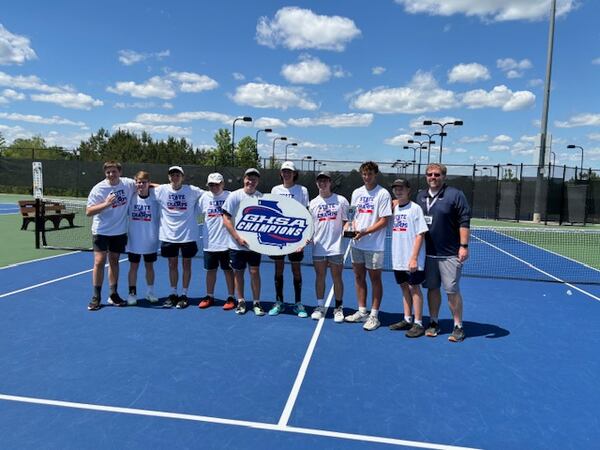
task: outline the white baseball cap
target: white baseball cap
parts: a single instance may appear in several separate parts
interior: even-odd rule
[[[245,171],[244,176],[248,176],[252,175],[260,177],[260,172],[255,168],[249,168]]]
[[[182,167],[180,166],[171,166],[170,168],[169,166],[168,172],[169,174],[173,172],[179,172],[182,174],[184,174],[184,171]]]
[[[293,162],[291,161],[286,161],[282,164],[281,169],[282,170],[286,170],[284,169],[295,171],[293,172],[297,171]]]
[[[212,173],[208,175],[207,181],[207,185],[212,184],[219,184],[223,182],[224,180],[223,176],[219,173]]]

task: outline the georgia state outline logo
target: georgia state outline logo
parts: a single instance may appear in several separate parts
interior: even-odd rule
[[[259,199],[257,205],[248,206],[243,209],[241,218],[236,225],[236,230],[256,233],[259,243],[265,245],[275,246],[281,249],[290,244],[298,243],[302,240],[304,232],[308,226],[307,222],[304,218],[296,217],[291,217],[284,214],[278,205],[279,201]]]

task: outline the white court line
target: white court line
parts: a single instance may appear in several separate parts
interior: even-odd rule
[[[474,450],[473,448],[422,442],[398,439],[323,430],[309,428],[284,426],[267,423],[189,414],[132,408],[101,405],[44,399],[29,397],[0,394],[0,400],[16,402],[96,411],[156,417],[200,422],[236,426],[264,430],[326,437],[357,441],[377,443],[430,449],[449,450]]]
[[[570,283],[568,283],[561,279],[551,274],[546,272],[530,263],[504,250],[477,236],[473,236],[473,237],[495,249],[515,259],[533,269],[551,278],[572,288],[588,296],[597,301],[600,301],[600,297],[598,297]]]
[[[26,261],[21,262],[12,264],[2,267],[0,267],[0,270],[16,267],[23,265],[32,263],[51,259],[73,254],[80,253],[82,252],[80,251],[71,251],[71,252],[55,255],[45,257]]]
[[[92,272],[93,268],[72,274],[37,284],[6,293],[0,294],[0,298],[8,297],[8,296],[23,292],[37,288],[43,286],[78,276],[87,273]],[[127,261],[127,258],[119,259],[119,263],[122,262]],[[105,266],[106,267],[108,266],[108,262]]]
[[[306,352],[298,373],[281,416],[278,423],[279,426],[287,426],[294,406],[296,401],[313,353],[318,339],[324,324],[326,313],[318,322],[317,326],[314,331]],[[334,288],[332,284],[324,307],[327,309],[331,303],[334,293]],[[350,241],[344,255],[343,263],[344,265],[351,247]]]

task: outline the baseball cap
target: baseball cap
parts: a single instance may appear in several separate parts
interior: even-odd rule
[[[318,178],[316,179],[324,177],[330,179],[331,179],[331,173],[327,171],[321,171],[323,172],[319,172],[316,178]]]
[[[408,180],[406,179],[401,178],[393,181],[393,182],[391,185],[392,188],[398,186],[403,187],[410,188],[410,184]]]
[[[212,184],[219,184],[223,182],[224,180],[223,176],[219,173],[210,173],[208,176],[207,181],[207,185]]]
[[[260,177],[260,172],[255,168],[249,168],[245,171],[244,176],[254,175]]]
[[[169,174],[173,172],[179,172],[182,174],[184,174],[184,171],[182,167],[180,166],[171,166],[170,168],[169,166],[168,172]]]
[[[293,162],[291,161],[286,161],[282,164],[281,169],[282,170],[286,170],[284,169],[295,171],[297,171]]]

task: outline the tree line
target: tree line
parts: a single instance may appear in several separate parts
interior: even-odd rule
[[[196,148],[184,138],[178,139],[170,136],[165,140],[157,140],[145,131],[139,134],[126,130],[119,130],[111,134],[108,130],[101,128],[85,141],[81,141],[77,149],[69,150],[56,146],[48,146],[41,136],[24,139],[20,138],[14,140],[10,145],[6,145],[5,139],[0,132],[0,156],[8,158],[31,159],[41,160],[46,159],[79,159],[85,161],[100,161],[115,160],[123,162],[134,162],[168,164],[189,164],[210,167],[234,166],[241,167],[260,167],[260,162],[255,139],[247,136],[236,143],[235,151],[232,152],[230,131],[221,127],[214,135],[215,146],[208,148]]]

